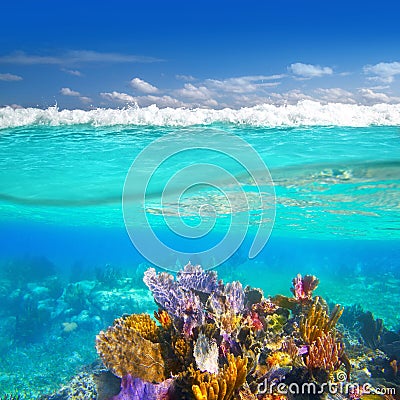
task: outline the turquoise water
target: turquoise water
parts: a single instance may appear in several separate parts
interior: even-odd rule
[[[290,281],[298,272],[318,275],[321,281],[319,293],[333,301],[348,305],[357,303],[385,320],[387,326],[399,329],[400,237],[400,129],[396,126],[341,127],[337,126],[299,126],[271,128],[230,123],[175,127],[148,125],[95,126],[91,124],[63,125],[29,125],[0,130],[0,241],[1,245],[0,332],[2,336],[0,393],[13,389],[48,390],[56,388],[80,366],[95,359],[94,335],[124,312],[151,311],[152,301],[141,282],[142,271],[149,263],[134,247],[125,229],[121,199],[126,177],[133,160],[154,140],[174,132],[180,139],[195,134],[204,139],[206,135],[232,134],[244,139],[260,156],[269,169],[276,194],[275,220],[269,242],[253,260],[248,259],[248,250],[259,226],[268,230],[273,220],[270,204],[266,219],[256,193],[272,190],[263,171],[253,171],[262,184],[257,187],[240,165],[227,158],[199,149],[180,155],[161,165],[148,187],[150,195],[144,212],[160,240],[187,252],[196,252],[219,242],[228,229],[233,236],[245,228],[246,238],[234,253],[218,270],[223,279],[239,279],[245,284],[260,287],[268,294],[289,294]],[[180,199],[166,198],[164,204],[159,200],[167,180],[182,168],[201,162],[215,162],[239,180],[239,188],[216,174],[209,177],[211,184],[192,187]],[[174,235],[164,219],[163,211],[172,225],[182,217],[189,227],[210,223],[211,229],[201,242]],[[134,212],[143,212],[140,196],[133,187],[132,205]],[[156,159],[156,154],[148,153],[143,170],[150,168]],[[206,268],[213,267],[212,260],[193,257],[191,261],[205,263]],[[108,280],[104,271],[110,271],[110,265],[112,270],[115,281]],[[78,325],[69,332],[62,323],[74,323]],[[213,208],[200,215],[199,211],[205,204]],[[228,191],[233,201],[229,205],[223,195]],[[165,267],[170,268],[176,259],[167,259]],[[239,191],[245,191],[247,202],[243,203]],[[172,193],[179,193],[179,178]],[[234,219],[248,213],[251,217]]]

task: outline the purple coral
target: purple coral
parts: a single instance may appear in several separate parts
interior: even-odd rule
[[[204,323],[205,318],[204,307],[200,300],[199,296],[196,295],[192,292],[185,292],[183,296],[177,305],[178,315],[183,318],[183,333],[187,336],[191,336],[195,327],[200,326]]]
[[[150,268],[145,271],[143,280],[153,294],[154,299],[159,306],[165,309],[175,315],[177,298],[180,296],[179,291],[177,284],[174,280],[173,276],[165,272],[157,274],[154,268]]]
[[[242,285],[239,281],[235,281],[227,284],[226,283],[224,293],[226,297],[226,301],[232,311],[236,314],[238,314],[242,312],[244,308],[244,302],[245,294]]]
[[[193,266],[190,262],[183,269],[177,273],[177,281],[180,285],[186,289],[210,294],[218,289],[217,273],[214,271],[204,271],[200,265]]]
[[[144,282],[150,289],[157,304],[169,313],[179,319],[183,322],[183,331],[186,336],[190,336],[193,332],[193,328],[203,324],[205,316],[204,311],[204,307],[198,295],[191,291],[181,286],[179,282],[175,281],[172,275],[164,272],[157,274],[154,268],[149,268],[144,275]]]
[[[303,278],[301,274],[298,274],[292,281],[293,286],[291,290],[297,300],[301,302],[311,300],[313,292],[317,287],[319,283],[319,281],[315,276],[311,275],[305,275]]]
[[[112,397],[112,400],[168,400],[171,398],[170,393],[172,385],[173,379],[168,379],[164,381],[159,384],[154,384],[150,382],[144,381],[139,378],[134,378],[128,374],[122,378],[121,386],[121,390],[119,394]]]
[[[244,308],[244,304],[245,294],[242,286],[240,282],[234,280],[234,282],[226,284],[223,290],[212,293],[207,302],[208,307],[214,315],[219,316],[229,313],[234,314],[241,314]]]

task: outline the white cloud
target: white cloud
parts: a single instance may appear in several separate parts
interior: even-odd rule
[[[141,93],[152,94],[159,92],[158,88],[143,80],[139,78],[133,78],[130,83],[131,86],[138,91],[143,92]]]
[[[20,76],[8,73],[4,73],[6,74],[0,74],[0,81],[5,81],[9,82],[14,81],[21,81],[23,78]]]
[[[175,91],[176,94],[185,98],[193,100],[207,100],[211,99],[214,93],[211,91],[205,86],[194,86],[193,84],[187,83],[186,83],[182,89],[179,89]]]
[[[84,75],[78,70],[64,69],[62,69],[62,70],[62,71],[71,75],[81,77]]]
[[[184,107],[188,105],[179,100],[167,95],[161,96],[148,95],[138,96],[132,96],[128,94],[114,91],[112,92],[106,92],[100,93],[100,96],[107,100],[114,102],[127,103],[134,103],[140,106],[144,107],[149,106],[154,104],[160,107]]]
[[[298,101],[303,100],[311,100],[315,101],[316,99],[311,96],[304,93],[297,89],[295,89],[287,92],[281,93],[270,93],[270,96],[274,99],[274,103],[281,104],[296,104]]]
[[[79,92],[69,89],[71,88],[65,87],[60,90],[60,93],[65,96],[70,96],[79,97],[81,94]]]
[[[400,62],[394,62],[388,63],[383,62],[373,65],[367,65],[363,67],[364,73],[368,75],[373,75],[367,79],[371,80],[380,81],[380,82],[389,83],[393,82],[395,76],[400,74]]]
[[[154,104],[160,107],[184,107],[188,105],[177,99],[167,95],[161,96],[147,95],[145,96],[139,96],[135,98],[138,105],[141,106],[148,106]]]
[[[88,50],[72,50],[60,55],[45,55],[29,54],[20,51],[12,53],[8,55],[0,56],[0,63],[28,65],[42,64],[63,65],[72,65],[82,63],[90,63],[94,62],[99,63],[139,63],[158,62],[163,60],[157,58],[135,55],[123,54],[117,53],[99,52]]]
[[[80,96],[79,99],[84,103],[90,103],[92,100],[90,97],[84,96]]]
[[[111,92],[104,92],[100,93],[100,96],[110,101],[122,102],[127,103],[125,102],[132,103],[136,102],[136,98],[128,94],[115,91]]]
[[[176,79],[188,82],[191,82],[196,80],[196,78],[191,75],[178,74],[176,75],[175,76]]]
[[[276,80],[281,79],[285,75],[274,75],[270,76],[258,75],[253,76],[245,76],[230,78],[224,80],[208,79],[205,82],[205,84],[219,91],[235,93],[249,93],[258,91],[270,87],[274,87],[278,86],[281,82],[266,82],[264,81]]]
[[[86,96],[82,96],[80,92],[72,90],[69,88],[65,87],[60,90],[60,93],[65,96],[75,97],[79,97],[80,101],[81,101],[84,103],[88,103],[92,101],[92,99]]]
[[[314,91],[319,97],[319,99],[325,101],[325,102],[338,103],[355,104],[356,102],[354,98],[354,94],[348,91],[341,88],[319,88]]]
[[[333,75],[333,69],[329,67],[322,67],[318,65],[307,64],[301,63],[293,63],[288,67],[288,71],[292,73],[296,76],[300,78],[306,79],[310,79],[316,77],[321,77],[325,75]]]
[[[372,89],[368,88],[361,88],[360,90],[359,88],[359,93],[364,102],[368,104],[385,103],[395,103],[400,102],[400,98],[392,97],[384,93],[380,92],[374,92]]]
[[[175,95],[179,97],[186,99],[191,102],[190,105],[195,106],[218,107],[218,103],[215,99],[216,93],[205,86],[196,86],[190,83],[186,83],[183,88],[174,91]]]

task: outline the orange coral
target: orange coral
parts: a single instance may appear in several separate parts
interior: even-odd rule
[[[160,312],[154,312],[154,316],[160,323],[163,328],[166,329],[170,328],[172,322],[171,318],[167,312],[168,311],[162,310],[158,311]]]
[[[151,320],[149,315],[142,314],[115,319],[113,326],[108,328],[106,332],[102,331],[96,336],[96,349],[106,367],[111,370],[114,374],[120,377],[130,374],[133,376],[149,381],[160,382],[165,380],[165,366],[163,357],[161,344],[157,342],[158,336],[158,328],[153,320]]]
[[[329,333],[322,333],[322,335],[315,340],[309,347],[308,354],[306,358],[306,363],[307,367],[311,370],[317,368],[323,368],[330,372],[336,371],[340,367],[341,363],[341,357],[344,351],[343,344],[334,340],[336,339]]]

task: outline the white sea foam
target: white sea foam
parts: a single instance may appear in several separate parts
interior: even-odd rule
[[[0,108],[0,129],[34,125],[47,125],[52,126],[86,124],[95,126],[135,125],[178,126],[205,125],[216,123],[229,123],[243,125],[269,127],[314,126],[347,126],[361,127],[373,125],[384,125],[391,126],[400,125],[400,104],[378,104],[369,106],[333,103],[323,104],[313,101],[305,100],[293,105],[278,106],[269,104],[265,104],[237,109],[226,108],[218,110],[198,108],[194,109],[175,108],[159,108],[155,105],[141,108],[137,107],[130,107],[122,109],[104,109],[100,108],[88,111],[82,110],[60,110],[56,107],[50,107],[46,109],[32,108],[18,108],[6,107]]]

